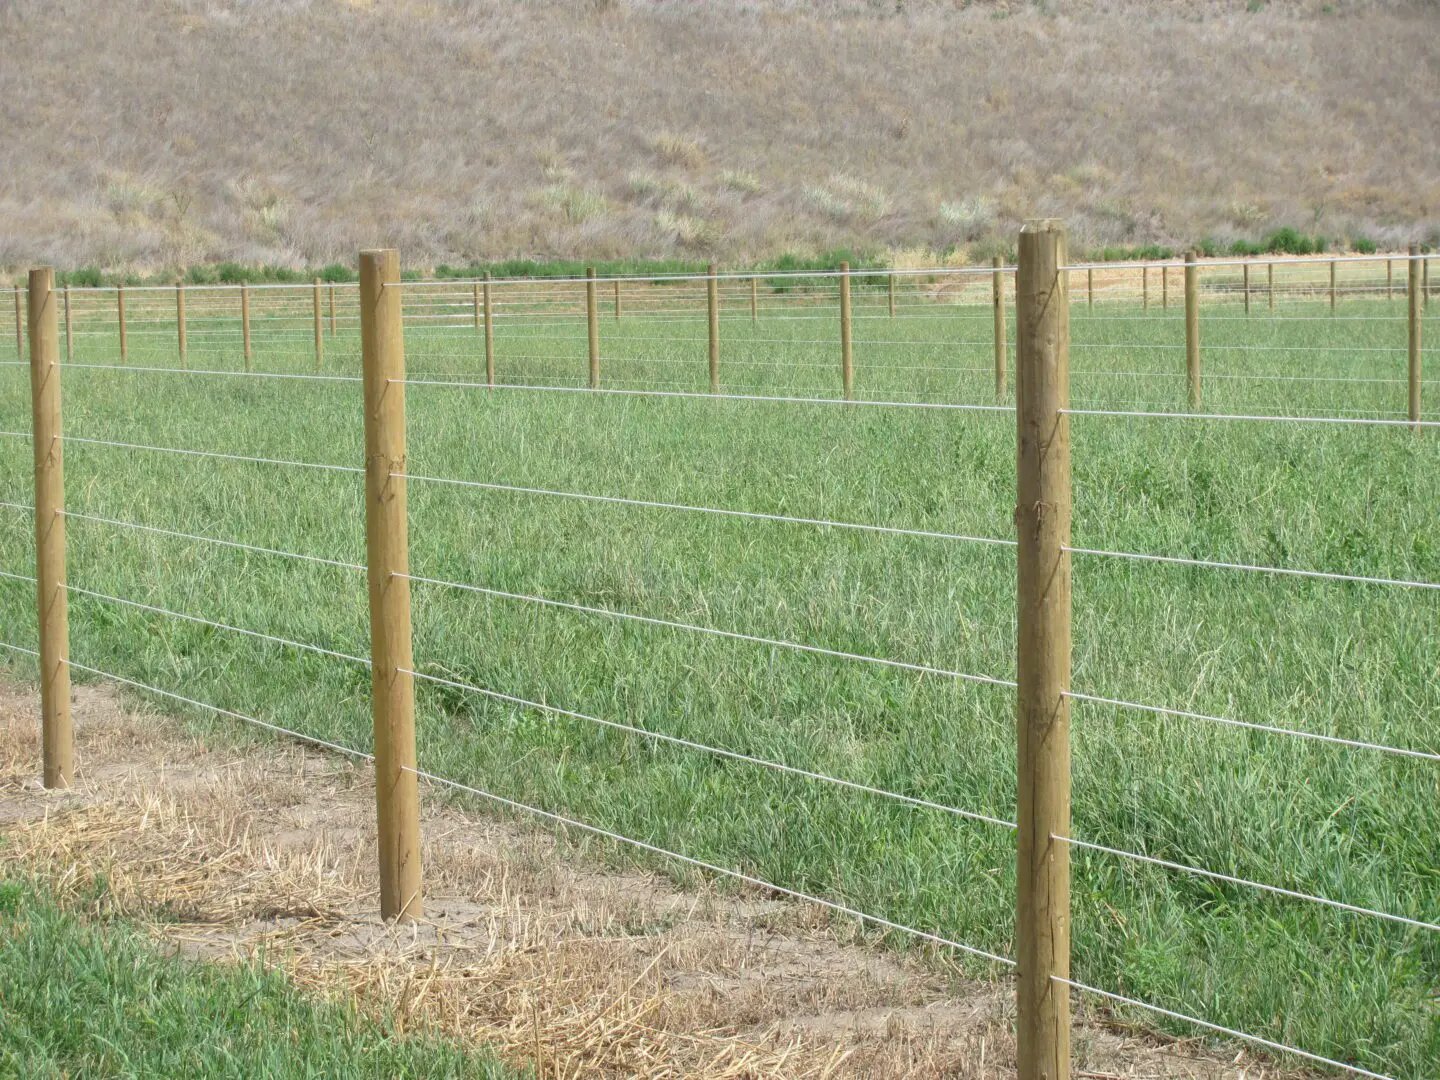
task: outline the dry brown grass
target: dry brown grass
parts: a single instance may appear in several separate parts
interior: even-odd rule
[[[37,261],[145,268],[221,259],[299,264],[351,258],[360,245],[394,243],[416,264],[518,255],[612,257],[716,254],[734,260],[848,244],[891,249],[993,243],[1035,213],[1067,217],[1077,247],[1251,236],[1281,223],[1342,238],[1364,233],[1389,246],[1440,232],[1440,125],[1432,98],[1440,79],[1440,8],[1430,0],[976,0],[719,0],[713,3],[536,0],[524,4],[454,0],[143,0],[106,6],[70,0],[0,1],[0,268]],[[628,178],[645,172],[699,192],[703,206],[678,210],[634,192]]]
[[[162,717],[128,708],[110,691],[81,687],[76,702],[82,769],[74,793],[45,793],[38,785],[34,693],[0,683],[0,871],[39,875],[67,902],[94,902],[94,881],[103,876],[107,908],[147,923],[159,942],[205,959],[263,956],[321,994],[344,995],[391,1016],[400,1031],[420,1025],[487,1042],[516,1062],[540,1062],[542,1077],[950,1077],[997,1080],[1014,1076],[1009,987],[967,982],[935,955],[903,958],[869,949],[816,910],[758,895],[677,890],[649,875],[598,870],[566,855],[550,835],[506,822],[480,820],[431,804],[425,821],[428,919],[414,927],[387,926],[373,914],[371,795],[367,770],[299,747],[228,750],[199,742]],[[1081,1076],[1233,1079],[1286,1075],[1238,1057],[1233,1061],[1083,1017],[1075,1039]]]

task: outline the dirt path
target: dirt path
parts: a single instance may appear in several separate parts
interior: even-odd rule
[[[747,893],[678,890],[648,874],[599,871],[574,855],[563,859],[549,833],[432,807],[425,820],[428,919],[416,927],[388,927],[374,915],[372,780],[367,769],[316,751],[277,743],[237,751],[187,737],[176,722],[126,703],[108,688],[79,687],[74,709],[82,768],[73,793],[49,794],[39,787],[38,697],[30,688],[0,682],[0,871],[22,869],[47,878],[62,895],[78,895],[103,874],[118,910],[151,922],[156,937],[195,957],[263,956],[321,992],[352,994],[368,1007],[389,1006],[402,1027],[424,1024],[487,1041],[515,1062],[540,1062],[542,1077],[952,1077],[989,1080],[1014,1077],[1011,989],[962,979],[937,958],[908,959],[846,941],[850,933],[813,908]],[[1288,1074],[1104,1026],[1092,1015],[1076,1029],[1077,1077],[1256,1079]]]

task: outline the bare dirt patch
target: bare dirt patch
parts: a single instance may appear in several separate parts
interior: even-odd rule
[[[649,874],[598,869],[567,853],[545,831],[459,813],[432,800],[424,822],[428,918],[415,926],[387,926],[374,911],[372,780],[366,767],[287,743],[235,751],[187,736],[176,722],[133,705],[108,688],[77,687],[74,710],[81,766],[74,791],[50,794],[39,786],[38,696],[31,689],[0,683],[0,870],[38,874],[64,898],[85,897],[103,876],[109,905],[150,925],[158,940],[189,955],[218,960],[259,956],[322,993],[351,995],[366,1008],[390,1010],[400,1031],[422,1025],[487,1042],[512,1061],[537,1064],[540,1077],[945,1077],[998,1080],[1015,1076],[1011,987],[967,980],[937,956],[902,957],[861,944],[820,910],[750,891],[680,890]],[[1129,1031],[1091,1014],[1076,1029],[1077,1078],[1257,1078],[1287,1075],[1249,1061]]]

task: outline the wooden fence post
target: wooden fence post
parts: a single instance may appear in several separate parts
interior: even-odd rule
[[[71,305],[71,289],[68,283],[64,287],[64,311],[66,346],[66,362],[73,360],[73,331]]]
[[[177,337],[179,359],[182,369],[186,369],[188,365],[187,331],[185,286],[183,281],[176,280],[176,295]]]
[[[1422,263],[1422,286],[1423,306],[1428,307],[1431,293],[1430,280],[1430,260],[1427,256]]]
[[[1335,311],[1336,307],[1336,276],[1337,265],[1336,260],[1332,258],[1329,263],[1329,305],[1332,315]]]
[[[1087,267],[1086,273],[1087,287],[1087,307],[1093,307],[1093,298],[1094,294],[1093,279],[1093,267]]]
[[[992,258],[992,297],[994,332],[994,360],[995,390],[997,398],[1003,398],[1007,388],[1007,365],[1006,320],[1004,300],[1003,258],[997,255]]]
[[[1148,265],[1142,265],[1142,310],[1148,311],[1149,302],[1148,281]]]
[[[25,316],[19,283],[13,286],[15,319],[15,330],[17,353],[17,360],[23,362],[25,358],[24,347],[24,328]]]
[[[595,269],[593,266],[586,269],[586,299],[589,361],[589,388],[594,389],[599,388],[600,370]]]
[[[481,289],[479,282],[472,282],[472,317],[474,330],[478,333],[483,329]]]
[[[850,271],[848,262],[841,262],[840,287],[840,318],[843,392],[846,400],[853,400],[853,369],[850,280]]]
[[[622,309],[621,280],[617,277],[614,282],[614,317],[617,322],[621,319]]]
[[[1386,269],[1386,296],[1387,302],[1393,300],[1393,259],[1387,257],[1385,261]]]
[[[336,336],[337,328],[336,295],[336,285],[332,281],[328,286],[329,330],[329,334],[332,339]]]
[[[892,271],[888,277],[888,313],[891,318],[895,317],[896,313],[896,276]]]
[[[1071,504],[1068,371],[1069,319],[1066,235],[1059,221],[1029,221],[1020,232],[1017,280],[1017,624],[1017,714],[1018,790],[1016,962],[1017,966],[1017,1071],[1019,1080],[1068,1080],[1070,1073],[1070,901],[1069,849],[1063,838],[1070,836],[1070,778],[1071,570],[1070,560]]]
[[[758,283],[756,278],[752,276],[750,280],[750,307],[752,319],[752,326],[758,324]]]
[[[1198,298],[1198,270],[1195,253],[1191,251],[1185,254],[1185,278],[1184,282],[1187,379],[1190,407],[1199,409],[1201,403],[1201,376]]]
[[[244,368],[248,374],[252,369],[252,348],[249,312],[250,311],[249,288],[248,281],[241,284],[241,314]]]
[[[1162,274],[1161,280],[1162,290],[1162,310],[1168,310],[1168,264],[1162,264],[1161,268]]]
[[[707,290],[708,312],[709,377],[711,393],[718,393],[720,388],[719,373],[720,346],[719,335],[719,312],[717,266],[712,262],[708,268]]]
[[[1274,263],[1267,263],[1267,298],[1268,310],[1273,312],[1275,307],[1274,270]]]
[[[58,332],[52,268],[31,269],[28,279],[28,306],[35,490],[35,512],[40,668],[42,707],[42,748],[44,785],[48,788],[68,788],[73,780],[74,750],[70,705],[71,692],[68,659],[68,599],[67,595],[60,368],[58,353]]]
[[[313,280],[313,331],[316,371],[321,370],[323,365],[324,340],[323,334],[322,299],[321,280],[316,276]]]
[[[360,308],[365,435],[367,567],[371,636],[372,688],[381,908],[384,919],[414,920],[422,915],[418,782],[416,767],[406,479],[405,362],[398,251],[369,250],[360,253]]]
[[[1250,313],[1251,290],[1250,285],[1250,265],[1248,261],[1243,264],[1243,289],[1244,313],[1248,316]]]
[[[121,283],[117,288],[117,309],[120,361],[124,364],[128,355],[128,349],[125,302],[125,286]]]
[[[482,291],[484,335],[486,373],[487,384],[493,388],[495,382],[494,373],[493,320],[491,301],[491,273],[486,271]]]
[[[1422,327],[1422,274],[1417,243],[1409,246],[1408,289],[1408,419],[1416,425],[1413,429],[1418,435],[1423,429],[1417,425],[1421,417]]]

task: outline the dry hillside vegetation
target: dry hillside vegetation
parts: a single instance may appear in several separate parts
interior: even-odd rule
[[[301,264],[351,258],[360,245],[398,244],[412,264],[525,255],[614,257],[710,254],[730,261],[849,245],[877,251],[920,248],[986,255],[1028,215],[1068,218],[1076,247],[1254,237],[1276,225],[1390,245],[1440,234],[1440,125],[1434,105],[1440,78],[1440,9],[1430,0],[1046,0],[1042,3],[791,0],[496,2],[377,0],[142,0],[105,6],[73,0],[0,0],[0,267],[43,261],[152,269],[212,260]]]
[[[514,824],[473,818],[431,803],[426,821],[427,919],[415,927],[386,926],[373,913],[373,786],[369,770],[295,746],[218,750],[194,740],[168,719],[126,707],[110,689],[79,688],[75,708],[82,768],[74,793],[46,793],[39,784],[38,695],[0,682],[0,875],[34,875],[72,905],[94,906],[96,880],[105,880],[107,911],[146,920],[157,940],[190,956],[218,960],[258,956],[286,968],[301,984],[388,1011],[401,1031],[425,1027],[482,1040],[548,1080],[579,1077],[824,1078],[952,1077],[961,1080],[1008,1080],[1015,1075],[1010,990],[955,977],[940,957],[903,959],[866,948],[822,912],[759,895],[677,890],[644,873],[603,871],[559,858],[551,835]],[[1079,1075],[1116,1080],[1236,1080],[1303,1076],[1231,1051],[1222,1055],[1082,1014],[1075,1042]]]

